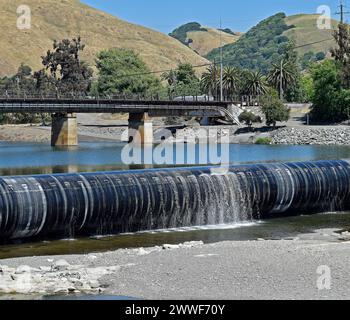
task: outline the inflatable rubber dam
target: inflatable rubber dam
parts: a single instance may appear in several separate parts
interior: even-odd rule
[[[13,239],[54,237],[59,239],[81,235],[102,235],[190,226],[212,225],[247,221],[275,216],[333,211],[350,209],[350,166],[348,161],[319,161],[294,163],[242,165],[229,167],[223,174],[213,173],[212,167],[204,167],[89,173],[4,177],[0,177],[0,240],[5,241]]]

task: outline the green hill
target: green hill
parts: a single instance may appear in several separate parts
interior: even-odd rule
[[[123,21],[111,15],[95,9],[81,3],[77,0],[20,0],[0,0],[0,21],[1,27],[0,48],[0,76],[10,75],[14,73],[22,62],[38,70],[41,66],[41,56],[51,49],[53,40],[81,36],[83,41],[87,45],[82,58],[93,65],[97,53],[103,49],[112,48],[124,48],[133,49],[141,57],[151,70],[158,70],[174,68],[180,63],[187,62],[195,65],[207,63],[207,60],[173,38],[156,31]],[[17,16],[16,12],[18,5],[26,4],[31,8],[32,18],[32,26],[30,30],[20,30],[16,28]]]
[[[224,29],[221,31],[217,29],[202,26],[196,22],[192,22],[181,26],[176,29],[171,33],[169,35],[178,40],[184,44],[188,46],[199,54],[204,56],[214,49],[218,48],[222,45],[232,44],[238,40],[242,34],[238,32],[235,32],[229,29]]]
[[[279,13],[264,20],[251,29],[236,42],[223,47],[223,52],[225,64],[253,70],[260,70],[266,73],[272,62],[278,61],[285,47],[289,40],[293,40],[296,46],[302,46],[303,47],[297,48],[301,64],[304,68],[308,61],[323,59],[335,44],[334,40],[332,40],[332,30],[321,30],[317,28],[317,21],[318,15],[310,15],[302,14],[288,17],[283,13]],[[220,49],[213,49],[206,57],[211,60],[219,59]],[[337,22],[332,20],[332,24],[333,29],[337,27]],[[305,46],[303,45],[313,43],[315,44]]]

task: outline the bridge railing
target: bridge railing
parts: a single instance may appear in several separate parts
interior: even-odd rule
[[[3,92],[0,92],[0,99],[10,100],[19,99],[23,100],[30,99],[49,100],[47,99],[58,100],[80,100],[84,99],[93,100],[118,100],[123,101],[127,100],[134,101],[187,101],[210,102],[220,102],[219,98],[208,95],[191,95],[175,96],[171,94],[166,95],[164,94],[154,94],[150,95],[140,94],[118,94],[92,95],[72,93],[67,93],[63,94],[59,93],[42,93],[44,94],[32,93],[29,94],[21,92],[14,92],[7,91]],[[233,95],[229,96],[223,96],[223,102],[231,102],[235,104],[239,104],[242,106],[252,106],[259,105],[260,97],[252,96],[244,96]]]

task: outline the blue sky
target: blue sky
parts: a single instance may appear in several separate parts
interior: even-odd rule
[[[196,21],[207,26],[218,27],[221,15],[224,27],[228,27],[236,31],[246,31],[251,27],[263,19],[277,12],[284,12],[289,15],[300,13],[316,13],[317,7],[321,5],[329,5],[332,11],[334,17],[339,5],[339,0],[82,0],[82,2],[96,8],[101,9],[127,21],[141,25],[167,33],[171,32],[176,27],[187,22]],[[350,10],[350,0],[348,0],[344,2],[349,5],[348,9]]]

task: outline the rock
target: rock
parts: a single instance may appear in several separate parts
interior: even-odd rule
[[[51,270],[51,268],[49,267],[44,266],[40,266],[39,269],[42,271],[46,272],[50,272]]]
[[[66,260],[62,259],[59,260],[58,260],[52,265],[52,269],[56,271],[64,271],[69,269],[70,265]]]
[[[54,290],[54,294],[68,294],[68,289],[66,288],[58,288]]]
[[[135,251],[136,255],[137,255],[141,256],[150,254],[150,252],[145,250],[144,248],[139,248],[141,249],[135,249]]]
[[[20,266],[16,269],[15,274],[17,274],[30,273],[32,270],[32,268],[26,265],[21,265],[23,266]]]
[[[76,288],[80,288],[79,289],[83,287],[84,285],[84,283],[82,281],[78,280],[74,281],[72,281],[72,282]]]
[[[92,268],[87,268],[86,266],[74,265],[70,265],[66,260],[58,260],[50,267],[42,267],[35,269],[28,266],[20,266],[16,269],[1,266],[2,273],[0,276],[0,293],[41,294],[64,294],[82,292],[90,293],[93,292],[100,292],[101,286],[99,279],[105,275],[113,273],[120,269],[120,266],[115,266]]]
[[[277,130],[271,134],[272,143],[275,144],[302,145],[349,145],[350,137],[350,127],[344,127],[340,126],[335,128],[330,127],[316,128],[284,128]]]
[[[76,290],[76,288],[74,287],[68,287],[68,292],[70,293],[74,293]]]
[[[204,245],[204,242],[202,241],[191,241],[189,242],[185,242],[179,246],[187,248],[199,247]]]
[[[164,244],[162,247],[163,250],[170,250],[179,249],[180,247],[180,245],[174,245],[168,244]]]
[[[91,280],[88,282],[89,286],[93,289],[96,289],[100,287],[100,283],[96,280]]]

